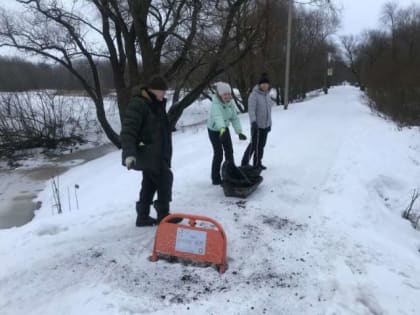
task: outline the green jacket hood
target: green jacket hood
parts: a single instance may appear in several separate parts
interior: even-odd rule
[[[207,125],[209,129],[214,131],[218,131],[222,128],[228,128],[231,122],[237,134],[242,133],[241,125],[237,113],[237,108],[232,100],[227,103],[223,103],[217,95],[212,95],[212,102],[211,106],[208,120]]]

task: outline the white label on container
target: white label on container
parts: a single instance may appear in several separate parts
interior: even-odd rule
[[[207,232],[188,229],[182,228],[177,228],[177,235],[176,239],[175,250],[177,251],[195,254],[200,255],[205,255],[206,246]]]

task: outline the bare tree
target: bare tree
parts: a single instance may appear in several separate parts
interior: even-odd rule
[[[280,104],[281,93],[279,88],[284,86],[285,53],[288,11],[287,6],[287,1],[266,0],[259,2],[255,15],[247,18],[247,22],[252,25],[257,23],[260,31],[255,39],[255,46],[236,66],[232,68],[228,75],[239,89],[243,102],[242,107],[247,111],[247,99],[250,92],[258,80],[261,73],[268,73],[272,84],[277,90],[277,104]],[[338,16],[330,3],[328,9],[323,6],[308,10],[303,6],[298,5],[294,11],[292,39],[291,91],[290,95],[291,99],[305,97],[307,90],[321,88],[324,84],[327,68],[328,52],[334,52],[333,44],[328,42],[328,37],[335,32],[338,25]],[[326,4],[327,1],[307,1],[310,3],[319,5]]]
[[[210,0],[206,1],[192,0],[147,0],[143,1],[131,0],[73,0],[65,4],[59,1],[14,0],[27,8],[27,13],[16,18],[11,14],[3,11],[0,18],[0,46],[14,47],[22,51],[38,55],[62,65],[79,81],[95,105],[98,119],[107,136],[119,148],[120,142],[118,134],[111,128],[104,111],[103,88],[101,84],[98,67],[99,60],[106,60],[111,64],[120,115],[122,120],[132,89],[153,73],[162,72],[169,81],[180,82],[190,85],[189,92],[170,109],[169,116],[173,127],[185,108],[193,102],[215,77],[239,61],[252,46],[252,37],[258,30],[249,28],[249,41],[243,43],[237,55],[229,55],[230,43],[234,40],[238,14],[242,9],[252,10],[252,0]],[[89,73],[82,73],[75,68],[75,62],[81,60],[89,66]],[[179,96],[180,85],[175,84]],[[188,79],[194,76],[199,79],[193,81]]]
[[[382,23],[387,28],[379,30],[371,30],[366,32],[354,49],[357,53],[353,62],[360,67],[359,74],[363,83],[367,88],[367,93],[371,100],[370,104],[373,109],[393,119],[402,125],[420,125],[420,95],[418,70],[420,66],[420,37],[419,33],[420,23],[420,7],[416,4],[406,8],[401,8],[395,3],[387,3],[383,9]]]
[[[217,76],[227,71],[245,57],[247,53],[255,44],[255,39],[259,30],[258,25],[254,25],[250,26],[243,22],[245,17],[249,16],[255,9],[256,5],[254,1],[249,1],[238,0],[234,1],[205,1],[206,4],[203,17],[204,23],[209,20],[210,24],[199,33],[197,37],[197,44],[190,55],[195,62],[191,65],[184,68],[187,72],[187,78],[193,77],[195,74],[199,74],[198,80],[193,83],[190,92],[180,101],[172,106],[169,112],[169,117],[173,126],[180,116],[183,110],[195,100],[209,84]],[[239,48],[234,51],[234,47]]]
[[[360,90],[364,91],[364,86],[362,82],[361,74],[362,68],[362,63],[363,59],[357,57],[360,52],[359,48],[359,44],[356,37],[352,35],[348,35],[340,37],[344,51],[345,57],[356,80]]]
[[[112,143],[119,147],[119,136],[112,128],[107,120],[104,108],[104,102],[97,64],[94,57],[101,57],[90,44],[87,35],[86,28],[98,34],[104,34],[78,11],[77,13],[72,9],[67,9],[56,1],[46,3],[39,0],[15,0],[28,8],[29,13],[18,17],[12,16],[3,11],[0,18],[0,46],[8,46],[44,57],[56,62],[64,67],[79,80],[84,89],[95,105],[97,117],[105,133]],[[90,68],[90,73],[86,75],[78,71],[74,66],[76,60],[84,60]]]

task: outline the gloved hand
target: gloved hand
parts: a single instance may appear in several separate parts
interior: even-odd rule
[[[242,133],[241,132],[238,136],[240,140],[247,140],[247,137]]]
[[[251,130],[257,130],[258,128],[257,124],[255,121],[251,123]]]
[[[223,138],[226,132],[226,128],[222,128],[219,130],[219,134],[220,138]]]
[[[132,167],[133,169],[136,163],[136,158],[132,156],[128,156],[130,157],[126,157],[125,161],[125,165],[129,171]]]
[[[271,127],[270,125],[267,129],[268,133],[269,132],[271,131]]]

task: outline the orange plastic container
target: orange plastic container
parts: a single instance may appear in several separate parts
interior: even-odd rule
[[[176,213],[168,216],[163,219],[158,226],[156,233],[152,255],[150,258],[151,261],[157,261],[159,255],[166,255],[184,258],[189,260],[213,263],[217,265],[219,273],[224,273],[227,267],[227,261],[226,257],[227,247],[227,240],[226,235],[221,225],[216,221],[208,217],[186,214]],[[167,222],[174,217],[185,219],[180,224],[177,224]],[[211,223],[211,227],[196,227],[197,221]],[[182,223],[188,218],[188,224]]]

